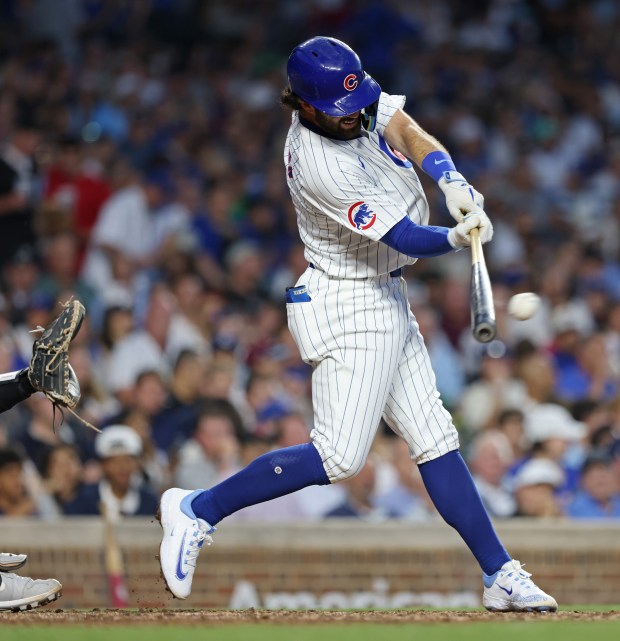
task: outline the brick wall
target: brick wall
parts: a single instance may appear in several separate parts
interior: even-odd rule
[[[392,607],[421,604],[464,605],[479,603],[481,587],[480,572],[471,555],[451,529],[443,524],[406,524],[397,522],[374,525],[337,521],[312,525],[222,525],[215,536],[215,544],[201,553],[191,598],[187,601],[174,601],[164,590],[156,558],[161,529],[153,519],[131,519],[116,527],[125,562],[131,607],[207,607],[254,606],[357,607],[377,605]],[[499,524],[500,536],[513,556],[527,563],[527,569],[535,573],[535,580],[565,605],[581,603],[617,603],[620,592],[620,524],[573,523],[560,520],[547,522],[512,521]],[[62,607],[109,607],[105,575],[102,526],[98,519],[78,519],[47,523],[41,521],[0,519],[0,547],[7,551],[29,553],[28,575],[35,577],[54,576],[64,583]]]

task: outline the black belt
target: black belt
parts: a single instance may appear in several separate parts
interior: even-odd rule
[[[399,268],[388,273],[390,277],[399,278],[401,277],[403,272],[403,268]],[[309,267],[314,269],[316,268],[314,264],[313,263],[309,263]]]

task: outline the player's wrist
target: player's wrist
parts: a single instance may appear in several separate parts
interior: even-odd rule
[[[443,151],[432,151],[423,158],[421,165],[422,169],[425,173],[433,178],[436,182],[440,181],[446,172],[456,172],[455,166],[449,154]]]

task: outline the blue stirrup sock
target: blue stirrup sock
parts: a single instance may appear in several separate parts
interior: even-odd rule
[[[426,488],[436,508],[445,521],[459,533],[477,560],[486,575],[492,575],[504,565],[511,558],[498,538],[469,471],[459,451],[455,450],[436,459],[418,466]]]
[[[193,500],[191,505],[195,515],[213,526],[227,516],[245,507],[273,499],[296,491],[311,485],[328,485],[330,481],[325,471],[321,457],[312,442],[276,450],[259,456],[241,471],[212,488],[201,493]]]

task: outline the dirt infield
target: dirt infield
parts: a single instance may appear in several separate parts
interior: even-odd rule
[[[299,624],[370,623],[453,623],[495,621],[519,621],[535,619],[570,621],[620,621],[620,610],[605,612],[562,611],[555,613],[492,613],[484,611],[438,611],[416,610],[346,611],[296,611],[244,610],[240,611],[218,610],[183,610],[161,609],[117,610],[110,609],[68,610],[47,608],[25,613],[0,612],[0,625],[87,625],[98,626],[121,625],[168,625],[203,626],[208,624],[271,623],[291,625]]]

